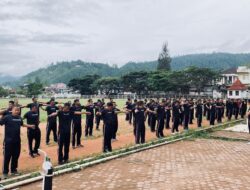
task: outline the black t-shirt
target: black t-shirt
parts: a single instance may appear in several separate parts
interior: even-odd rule
[[[8,109],[4,111],[2,115],[5,116],[13,114],[12,113],[12,109],[8,108]]]
[[[145,117],[146,108],[136,108],[135,112],[136,124],[139,125],[143,125],[145,121],[146,118]]]
[[[168,103],[165,108],[166,115],[171,116],[171,103]]]
[[[27,119],[27,124],[31,125],[35,125],[36,127],[37,128],[38,128],[39,122],[39,116],[37,112],[34,112],[30,111],[26,113],[23,117],[25,119]],[[34,129],[28,128],[28,130],[32,130]]]
[[[118,117],[117,113],[114,112],[119,111],[121,110],[117,108],[115,108],[113,109],[114,113],[114,122],[117,123],[118,123]]]
[[[164,119],[165,117],[165,107],[160,105],[156,108],[157,114],[158,119]]]
[[[215,113],[216,112],[216,108],[217,104],[215,103],[211,103],[211,110],[210,108],[211,113]]]
[[[100,102],[98,102],[94,104],[95,106],[95,110],[94,108],[95,111],[95,115],[97,112],[101,112],[101,111],[103,108],[103,104]]]
[[[179,106],[175,106],[174,104],[173,109],[173,117],[176,118],[180,118],[180,107]]]
[[[19,143],[21,140],[20,133],[20,129],[23,124],[23,121],[21,117],[19,116],[8,115],[4,117],[0,120],[0,125],[5,125],[5,130],[4,143]]]
[[[196,112],[197,116],[198,114],[202,114],[203,109],[202,106],[203,106],[200,102],[198,105],[197,103]]]
[[[128,110],[132,110],[133,108],[133,107],[132,103],[128,102],[126,102],[126,107]]]
[[[102,117],[105,127],[112,127],[115,123],[114,119],[115,111],[113,110],[109,111],[111,110],[104,109],[103,111],[102,109],[101,115],[102,113]]]
[[[183,110],[184,114],[185,115],[189,115],[191,108],[190,110],[191,106],[190,104],[183,104],[184,112]]]
[[[69,111],[67,112],[61,111],[58,112],[59,124],[59,132],[60,134],[65,133],[70,133],[71,129],[71,125],[74,113],[75,112]]]
[[[94,115],[94,111],[95,107],[94,105],[89,105],[87,106],[83,106],[86,111],[86,112],[90,112],[91,114],[92,115],[88,115],[87,114],[86,119],[93,119]]]
[[[40,115],[40,109],[39,108],[44,104],[36,103],[31,103],[26,106],[31,110],[34,104],[36,106],[38,111],[38,115]]]
[[[57,112],[58,109],[60,109],[56,106],[47,106],[45,110],[46,112],[47,110],[47,114],[48,116],[52,114],[53,113]],[[56,116],[52,116],[54,117],[48,117],[48,121],[52,121],[56,122]]]
[[[74,124],[81,124],[82,119],[82,115],[79,115],[73,114],[73,120]],[[82,108],[83,109],[85,108],[82,106],[73,106],[72,108],[71,106],[71,111],[74,112],[82,112]]]

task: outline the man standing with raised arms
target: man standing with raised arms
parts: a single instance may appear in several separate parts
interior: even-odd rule
[[[4,155],[3,166],[3,179],[7,179],[9,171],[9,165],[11,161],[11,174],[13,175],[17,175],[19,174],[17,170],[18,165],[18,161],[20,154],[21,147],[21,143],[20,130],[21,126],[34,129],[36,125],[32,125],[24,124],[22,119],[20,116],[20,108],[14,106],[12,109],[12,113],[3,117],[0,121],[0,125],[4,125],[5,127],[4,140],[4,150],[3,157]]]

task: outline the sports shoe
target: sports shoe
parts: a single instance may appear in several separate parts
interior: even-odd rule
[[[1,180],[9,179],[8,178],[8,174],[3,174],[1,178]]]

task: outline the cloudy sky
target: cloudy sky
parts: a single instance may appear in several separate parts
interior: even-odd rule
[[[0,73],[16,75],[22,75],[54,62],[81,59],[86,61],[101,62],[121,65],[129,61],[143,61],[156,59],[164,41],[168,41],[171,55],[174,56],[193,53],[212,52],[250,52],[250,0],[245,0],[0,0]]]

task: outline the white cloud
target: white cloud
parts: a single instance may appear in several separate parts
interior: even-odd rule
[[[54,62],[65,60],[73,60],[80,59],[88,61],[123,64],[129,61],[143,61],[156,59],[164,41],[168,40],[170,51],[172,55],[181,55],[191,53],[219,51],[230,52],[250,52],[250,39],[249,35],[250,29],[249,21],[250,15],[250,1],[246,0],[202,0],[204,1],[196,0],[125,0],[70,0],[0,0],[0,71],[15,75],[21,75]],[[19,65],[23,65],[20,69]]]

